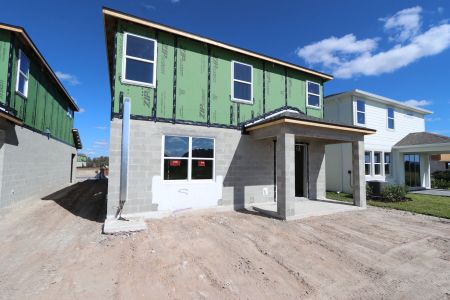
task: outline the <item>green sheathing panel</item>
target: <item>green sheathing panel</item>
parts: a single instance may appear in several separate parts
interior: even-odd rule
[[[30,66],[30,70],[28,86],[28,95],[26,103],[25,116],[24,120],[25,124],[29,126],[35,128],[36,126],[35,121],[35,116],[36,108],[38,101],[38,89],[39,83],[36,77],[39,73],[39,69],[38,69],[36,64],[32,63]]]
[[[150,116],[152,112],[154,88],[144,87],[122,83],[121,79],[123,43],[123,37],[125,32],[132,33],[150,38],[155,38],[155,31],[151,29],[128,23],[123,22],[119,22],[118,26],[117,43],[117,57],[116,72],[115,95],[114,112],[119,112],[119,98],[120,92],[123,92],[124,97],[131,97],[131,115]]]
[[[173,110],[173,91],[174,59],[174,35],[163,32],[159,32],[158,37],[157,73],[157,117],[167,119],[172,118]]]
[[[152,29],[125,22],[119,20],[116,41],[117,45],[114,96],[114,112],[119,113],[120,93],[131,98],[131,112],[133,116],[148,117],[152,116],[153,103],[156,99],[156,118],[172,119],[173,115],[174,94],[174,71],[175,39],[177,44],[176,51],[177,62],[176,69],[176,99],[175,104],[176,120],[206,123],[208,119],[208,45],[203,43],[161,31],[156,32]],[[210,84],[210,123],[214,125],[236,125],[268,112],[287,105],[295,107],[312,116],[323,117],[322,109],[306,108],[306,80],[322,83],[320,78],[278,65],[225,49],[209,45],[211,57]],[[123,35],[125,31],[158,40],[157,56],[156,89],[121,83],[123,44]],[[253,104],[239,103],[231,100],[231,64],[232,60],[253,65]]]
[[[208,66],[207,45],[183,38],[178,38],[177,69],[176,119],[186,120],[206,123],[207,119],[207,86]]]
[[[266,112],[279,108],[285,105],[285,67],[271,63],[266,63],[266,72],[265,76],[266,84]]]
[[[8,65],[10,46],[10,33],[4,30],[0,30],[0,103],[6,104],[7,79],[8,71]]]

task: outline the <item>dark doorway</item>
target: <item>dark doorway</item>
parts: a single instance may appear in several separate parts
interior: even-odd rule
[[[306,189],[307,185],[307,181],[306,180],[307,176],[306,172],[307,168],[306,164],[307,160],[307,145],[303,144],[296,144],[295,147],[295,197],[307,197]]]

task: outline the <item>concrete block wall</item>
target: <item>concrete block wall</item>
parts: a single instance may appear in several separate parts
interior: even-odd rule
[[[251,136],[243,135],[238,130],[154,122],[135,120],[130,121],[130,132],[128,190],[128,198],[121,213],[125,215],[158,211],[158,205],[154,198],[152,182],[163,184],[161,178],[162,149],[163,135],[180,135],[196,137],[208,137],[215,138],[215,169],[216,181],[210,184],[220,183],[221,197],[213,204],[241,208],[246,204],[270,201],[274,201],[274,148],[272,140],[254,140]],[[108,190],[108,208],[107,217],[112,218],[116,213],[119,205],[120,183],[121,137],[121,119],[112,119],[110,129],[110,170]],[[202,189],[202,186],[196,183],[188,184],[168,183],[164,187],[168,189],[172,189],[177,187],[185,193],[195,194],[195,189]],[[190,204],[185,207],[180,206],[179,209],[190,208],[195,208]]]
[[[44,197],[69,185],[70,183],[71,162],[73,165],[73,181],[76,176],[76,155],[72,161],[71,158],[72,154],[77,154],[75,148],[25,128],[18,126],[11,125],[5,121],[0,121],[0,208],[7,207],[32,197],[37,198]]]
[[[325,143],[317,141],[314,141],[309,143],[309,199],[326,199],[326,178],[325,155]]]

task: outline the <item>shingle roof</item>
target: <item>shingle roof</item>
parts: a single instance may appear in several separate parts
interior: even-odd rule
[[[414,132],[416,133],[411,133],[406,136],[396,144],[394,145],[397,146],[407,146],[418,145],[431,144],[450,143],[450,137],[445,136],[432,133],[424,132]]]

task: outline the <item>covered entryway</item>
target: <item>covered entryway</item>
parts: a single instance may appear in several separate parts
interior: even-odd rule
[[[255,139],[270,139],[276,141],[276,211],[275,216],[282,219],[295,219],[302,215],[302,201],[314,200],[321,201],[308,206],[319,210],[320,205],[344,207],[348,205],[332,202],[326,199],[325,166],[325,144],[352,143],[353,163],[352,175],[353,179],[353,191],[354,205],[360,207],[366,207],[366,199],[364,165],[364,135],[375,133],[375,130],[365,128],[334,123],[311,117],[296,111],[287,110],[254,122],[245,126],[245,132],[249,134]]]

